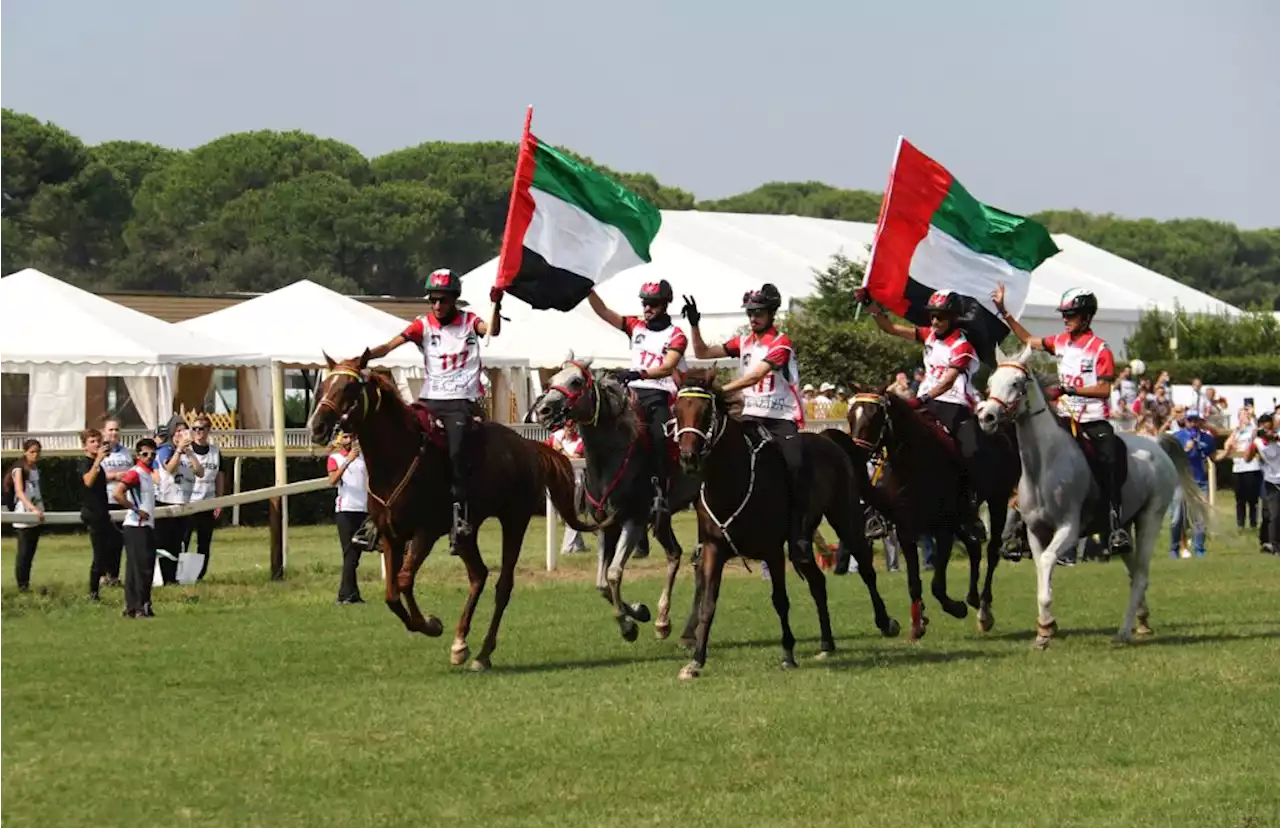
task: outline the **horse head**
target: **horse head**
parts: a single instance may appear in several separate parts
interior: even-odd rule
[[[560,369],[551,379],[546,390],[534,403],[533,410],[536,421],[547,428],[560,428],[567,419],[572,419],[580,423],[595,423],[600,399],[595,376],[591,370],[591,359],[575,360],[571,351],[569,356]]]
[[[847,415],[850,436],[856,445],[874,455],[883,449],[893,434],[893,426],[890,412],[892,391],[887,388],[878,390],[865,387],[855,387]]]
[[[1020,414],[1025,412],[1034,393],[1033,386],[1038,389],[1028,365],[1031,354],[1031,347],[1027,347],[1010,359],[1001,361],[988,378],[987,387],[987,398],[977,406],[976,413],[979,425],[986,434],[994,434],[1002,422],[1016,420]]]
[[[741,395],[727,395],[715,385],[716,369],[691,370],[685,375],[672,408],[675,430],[674,435],[679,451],[681,467],[688,473],[696,473],[723,434],[728,418],[741,412]]]
[[[309,432],[314,445],[328,445],[337,430],[352,431],[358,428],[370,411],[371,400],[381,401],[381,388],[371,376],[368,366],[370,355],[367,349],[361,356],[336,362],[325,353],[327,371],[320,388],[317,402],[309,418]],[[377,393],[376,397],[370,394],[371,387]]]

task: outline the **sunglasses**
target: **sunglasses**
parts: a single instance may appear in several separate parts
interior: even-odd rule
[[[647,308],[658,307],[664,304],[663,302],[656,300],[646,300],[641,301],[642,306]]]
[[[209,431],[209,426],[195,426],[191,429],[196,432],[205,432]]]
[[[447,303],[453,300],[453,297],[449,296],[429,296],[426,301],[431,305]]]
[[[155,456],[155,452],[151,451],[140,451],[137,455],[141,458],[147,458]]]

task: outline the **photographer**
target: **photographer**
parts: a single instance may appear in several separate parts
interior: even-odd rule
[[[1263,509],[1265,518],[1262,551],[1273,554],[1280,554],[1280,441],[1277,436],[1276,425],[1273,414],[1262,414],[1257,420],[1257,436],[1245,455],[1246,460],[1257,458],[1261,460],[1263,479]]]
[[[99,601],[99,589],[110,566],[113,550],[123,542],[120,533],[111,521],[108,509],[107,484],[107,472],[102,465],[111,453],[111,447],[104,443],[100,431],[90,428],[82,433],[83,457],[77,462],[77,472],[82,482],[80,519],[88,530],[92,549],[92,555],[89,579],[89,600]]]
[[[192,448],[192,435],[185,421],[176,415],[166,427],[158,431],[158,436],[168,435],[168,441],[158,447],[155,458],[157,507],[185,504],[190,501],[195,481],[204,475],[203,465]],[[176,584],[178,565],[187,535],[187,517],[168,517],[156,519],[154,532],[157,559],[164,584]]]

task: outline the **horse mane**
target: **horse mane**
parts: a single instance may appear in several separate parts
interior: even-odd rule
[[[743,409],[743,399],[740,391],[726,393],[716,384],[717,371],[713,368],[693,369],[685,374],[680,384],[680,389],[698,389],[712,394],[719,406],[723,406],[729,413],[731,417],[736,419],[740,417]]]
[[[630,440],[635,440],[641,433],[640,422],[634,402],[634,394],[617,380],[613,371],[603,369],[591,372],[599,395],[600,393],[602,407],[611,412],[617,412],[615,420]]]
[[[394,381],[388,376],[375,371],[369,371],[367,381],[375,391],[381,394],[384,400],[389,398],[396,403],[395,411],[404,421],[407,426],[413,426],[416,420],[409,405],[405,403],[401,396],[398,388]]]

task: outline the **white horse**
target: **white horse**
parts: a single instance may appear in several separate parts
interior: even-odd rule
[[[1038,619],[1036,649],[1047,647],[1058,626],[1052,611],[1052,577],[1059,554],[1075,545],[1082,535],[1089,533],[1100,492],[1084,454],[1070,433],[1056,421],[1039,383],[1027,365],[1030,354],[1029,347],[1011,360],[1001,362],[988,381],[988,398],[977,407],[979,423],[983,430],[991,434],[1003,419],[1011,418],[1016,424],[1023,471],[1018,490],[1019,509],[1028,526],[1028,538],[1037,566]],[[1135,632],[1140,636],[1151,635],[1146,595],[1154,546],[1165,515],[1179,488],[1186,503],[1189,520],[1204,520],[1208,510],[1204,497],[1195,482],[1184,450],[1170,434],[1161,435],[1158,440],[1124,433],[1121,438],[1128,457],[1128,475],[1122,489],[1121,521],[1134,529],[1133,550],[1123,557],[1130,576],[1129,606],[1115,641],[1129,644]]]

